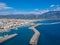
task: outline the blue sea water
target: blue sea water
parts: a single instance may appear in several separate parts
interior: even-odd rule
[[[21,27],[17,29],[19,30],[14,30],[14,29],[7,33],[8,35],[16,33],[19,34],[17,36],[11,39],[6,41],[6,42],[1,43],[0,45],[29,45],[29,42],[31,38],[34,33],[33,31],[26,26],[27,27]]]
[[[60,24],[53,24],[51,25],[40,25],[35,28],[41,33],[41,34],[38,41],[38,45],[60,45]],[[16,30],[14,29],[7,33],[8,34],[10,34],[8,35],[16,33],[19,34],[15,37],[11,39],[6,41],[7,42],[5,42],[0,45],[29,45],[29,42],[34,33],[30,28],[29,30],[29,26],[24,27],[26,26],[18,28],[18,30]],[[60,20],[43,20],[45,21],[41,21],[35,22],[35,24],[40,23],[49,23],[60,22]]]
[[[53,24],[51,25],[40,25],[36,27],[36,28],[41,34],[38,41],[38,45],[60,45],[60,24]],[[60,22],[60,20],[44,20],[46,21],[43,21],[39,22],[41,21],[35,23],[49,23]]]

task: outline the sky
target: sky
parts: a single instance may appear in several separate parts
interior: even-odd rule
[[[0,0],[0,15],[13,14],[32,14],[30,13],[36,14],[40,14],[50,11],[60,11],[60,1],[58,0]]]

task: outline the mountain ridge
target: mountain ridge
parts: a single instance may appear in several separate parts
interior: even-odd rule
[[[36,14],[38,15],[32,14],[24,14],[26,15],[22,14],[12,15],[0,15],[0,19],[3,18],[14,19],[14,18],[17,19],[60,19],[60,11],[51,11],[41,14]]]

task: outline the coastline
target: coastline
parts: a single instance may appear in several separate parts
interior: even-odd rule
[[[40,35],[40,32],[34,28],[39,25],[33,25],[33,26],[28,29],[31,29],[35,32],[31,39],[30,38],[30,42],[28,42],[32,45],[37,45],[38,39]]]
[[[0,32],[7,32],[11,30],[9,29],[13,29],[16,28],[27,25],[37,21],[40,21],[38,20],[27,20],[21,19],[23,20],[19,19],[0,19]]]

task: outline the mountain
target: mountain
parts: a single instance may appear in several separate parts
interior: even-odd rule
[[[15,15],[0,15],[0,19],[3,18],[14,19],[36,19],[36,15],[32,14],[26,15],[22,14],[19,14]]]
[[[0,15],[0,18],[12,18],[10,19],[15,18],[20,19],[18,18],[23,19],[60,19],[60,11],[50,11],[42,14],[36,14],[38,15],[34,14],[23,14],[11,15]]]
[[[49,11],[51,12],[43,13],[43,14],[38,16],[38,18],[45,19],[60,19],[60,11]]]

